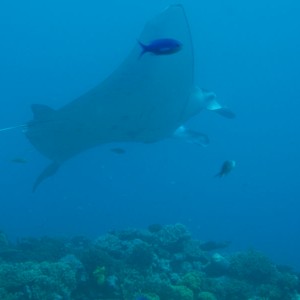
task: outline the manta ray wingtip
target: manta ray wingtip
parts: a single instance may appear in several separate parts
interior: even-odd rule
[[[56,162],[53,162],[42,171],[42,172],[37,178],[32,188],[32,193],[34,193],[38,187],[43,181],[49,177],[53,176],[58,170],[60,166],[60,163]]]

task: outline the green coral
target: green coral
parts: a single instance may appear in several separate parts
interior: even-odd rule
[[[106,270],[104,266],[99,266],[94,270],[93,274],[96,281],[99,286],[101,286],[105,283],[106,275],[105,276]]]
[[[6,293],[5,297],[0,299],[8,299],[16,297],[16,295],[20,295],[20,299],[27,298],[34,300],[42,299],[45,300],[51,300],[60,297],[69,298],[76,285],[76,276],[75,271],[70,268],[67,264],[60,262],[54,263],[42,262],[44,263],[26,262],[27,263],[3,264],[0,265],[0,285],[2,289],[2,293]]]
[[[295,292],[299,284],[299,280],[297,276],[291,274],[285,273],[280,273],[282,274],[278,274],[278,276],[276,280],[275,280],[273,284],[265,284],[260,286],[258,293],[262,298],[266,298],[272,300],[284,300],[295,299]]]
[[[177,224],[164,226],[158,233],[157,231],[156,237],[158,240],[157,242],[159,243],[160,247],[172,253],[175,253],[183,251],[186,241],[190,240],[191,236],[187,229],[184,225],[183,225],[179,223]]]
[[[260,253],[252,250],[244,253],[240,253],[233,255],[230,259],[230,274],[234,277],[238,279],[245,280],[251,283],[258,284],[270,283],[277,275],[277,270],[275,266],[267,257]]]
[[[197,300],[216,300],[218,299],[214,296],[215,295],[209,292],[200,292],[198,295],[198,296]]]
[[[17,293],[19,292],[14,293],[10,293],[5,290],[6,289],[0,288],[0,299],[3,300],[20,300],[23,295],[22,293]]]
[[[193,300],[194,298],[194,294],[192,290],[187,287],[183,285],[178,285],[180,286],[173,286],[172,289],[172,294],[170,298],[168,299],[177,300]]]
[[[201,289],[203,285],[203,274],[199,272],[195,271],[193,271],[185,274],[182,278],[182,284],[195,292],[199,292]]]
[[[132,247],[128,250],[128,255],[126,260],[127,264],[140,269],[146,269],[150,267],[153,261],[153,250],[151,246],[144,242],[138,239],[136,239],[132,242],[134,243]]]
[[[189,233],[183,225],[177,224],[173,226],[157,226],[151,231],[129,230],[119,232],[115,231],[94,242],[84,239],[58,240],[46,238],[42,239],[25,239],[16,245],[8,243],[5,239],[1,242],[1,233],[0,238],[1,257],[0,264],[0,300],[18,300],[22,299],[39,300],[52,300],[115,299],[132,300],[141,297],[151,300],[229,300],[253,299],[284,300],[297,299],[300,289],[299,276],[292,270],[277,266],[266,257],[258,252],[250,251],[233,255],[226,260],[226,272],[212,274],[207,267],[212,261],[220,262],[213,253],[206,253],[204,257],[198,242],[192,240]]]
[[[234,300],[249,299],[253,293],[253,286],[244,281],[234,279],[224,278],[223,279],[219,281],[215,281],[215,285],[210,292],[214,293],[215,296],[216,294],[217,299],[228,300]]]

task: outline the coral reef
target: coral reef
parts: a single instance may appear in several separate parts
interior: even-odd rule
[[[121,300],[261,300],[299,300],[300,284],[298,275],[290,268],[278,266],[262,254],[253,250],[239,253],[218,253],[229,243],[207,242],[201,242],[192,238],[186,227],[180,224],[162,226],[157,223],[144,230],[132,229],[110,232],[94,240],[90,240],[84,237],[77,237],[69,239],[56,239],[47,237],[22,239],[15,244],[9,242],[4,233],[0,231],[0,300],[98,300],[102,299]]]
[[[13,264],[1,263],[0,268],[0,287],[3,295],[1,299],[34,299],[43,299],[47,300],[58,299],[71,299],[71,294],[76,286],[76,271],[70,267],[67,263],[61,262],[50,263],[46,262],[39,263],[31,262],[25,262],[23,263],[15,263]],[[7,294],[5,297],[5,290]]]
[[[245,253],[239,253],[231,256],[230,261],[230,272],[232,276],[242,280],[244,280],[255,283],[269,283],[276,278],[277,272],[276,266],[265,256],[262,254],[253,250],[251,250]]]

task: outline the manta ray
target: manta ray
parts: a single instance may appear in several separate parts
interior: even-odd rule
[[[185,128],[184,123],[205,108],[216,111],[229,118],[234,117],[233,113],[219,104],[214,93],[198,88],[194,86],[194,60],[192,40],[188,22],[183,7],[179,5],[172,5],[147,23],[138,39],[142,43],[147,44],[154,40],[169,38],[179,41],[182,45],[182,49],[174,54],[160,56],[151,54],[140,56],[141,48],[138,41],[124,62],[115,71],[96,87],[59,109],[55,110],[46,105],[38,104],[32,104],[33,119],[24,125],[24,132],[31,144],[43,155],[52,161],[37,178],[33,186],[33,192],[47,178],[55,174],[63,163],[74,156],[93,147],[104,144],[119,142],[129,142],[152,143],[171,137],[183,138],[189,141],[203,145],[208,143],[208,138],[202,133]]]

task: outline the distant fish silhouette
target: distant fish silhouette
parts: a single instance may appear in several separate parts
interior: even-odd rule
[[[201,244],[200,245],[200,249],[204,251],[214,251],[220,249],[222,249],[227,247],[232,243],[229,241],[219,242],[211,241],[207,241],[209,242],[205,242]]]
[[[16,158],[10,160],[11,162],[20,164],[24,164],[28,162],[26,159],[20,157],[16,157]]]
[[[111,148],[110,150],[116,154],[125,154],[126,152],[126,150],[125,149],[116,147],[117,148]]]
[[[221,168],[220,172],[219,172],[214,176],[216,177],[220,177],[220,178],[224,176],[229,174],[235,167],[236,166],[236,162],[233,160],[228,160],[224,162]]]
[[[152,53],[156,55],[166,55],[173,54],[181,50],[182,46],[182,43],[174,39],[166,38],[162,39],[157,39],[152,41],[147,45],[144,44],[139,41],[138,41],[141,47],[142,47],[142,51],[140,55],[140,59],[145,53],[149,52]]]

